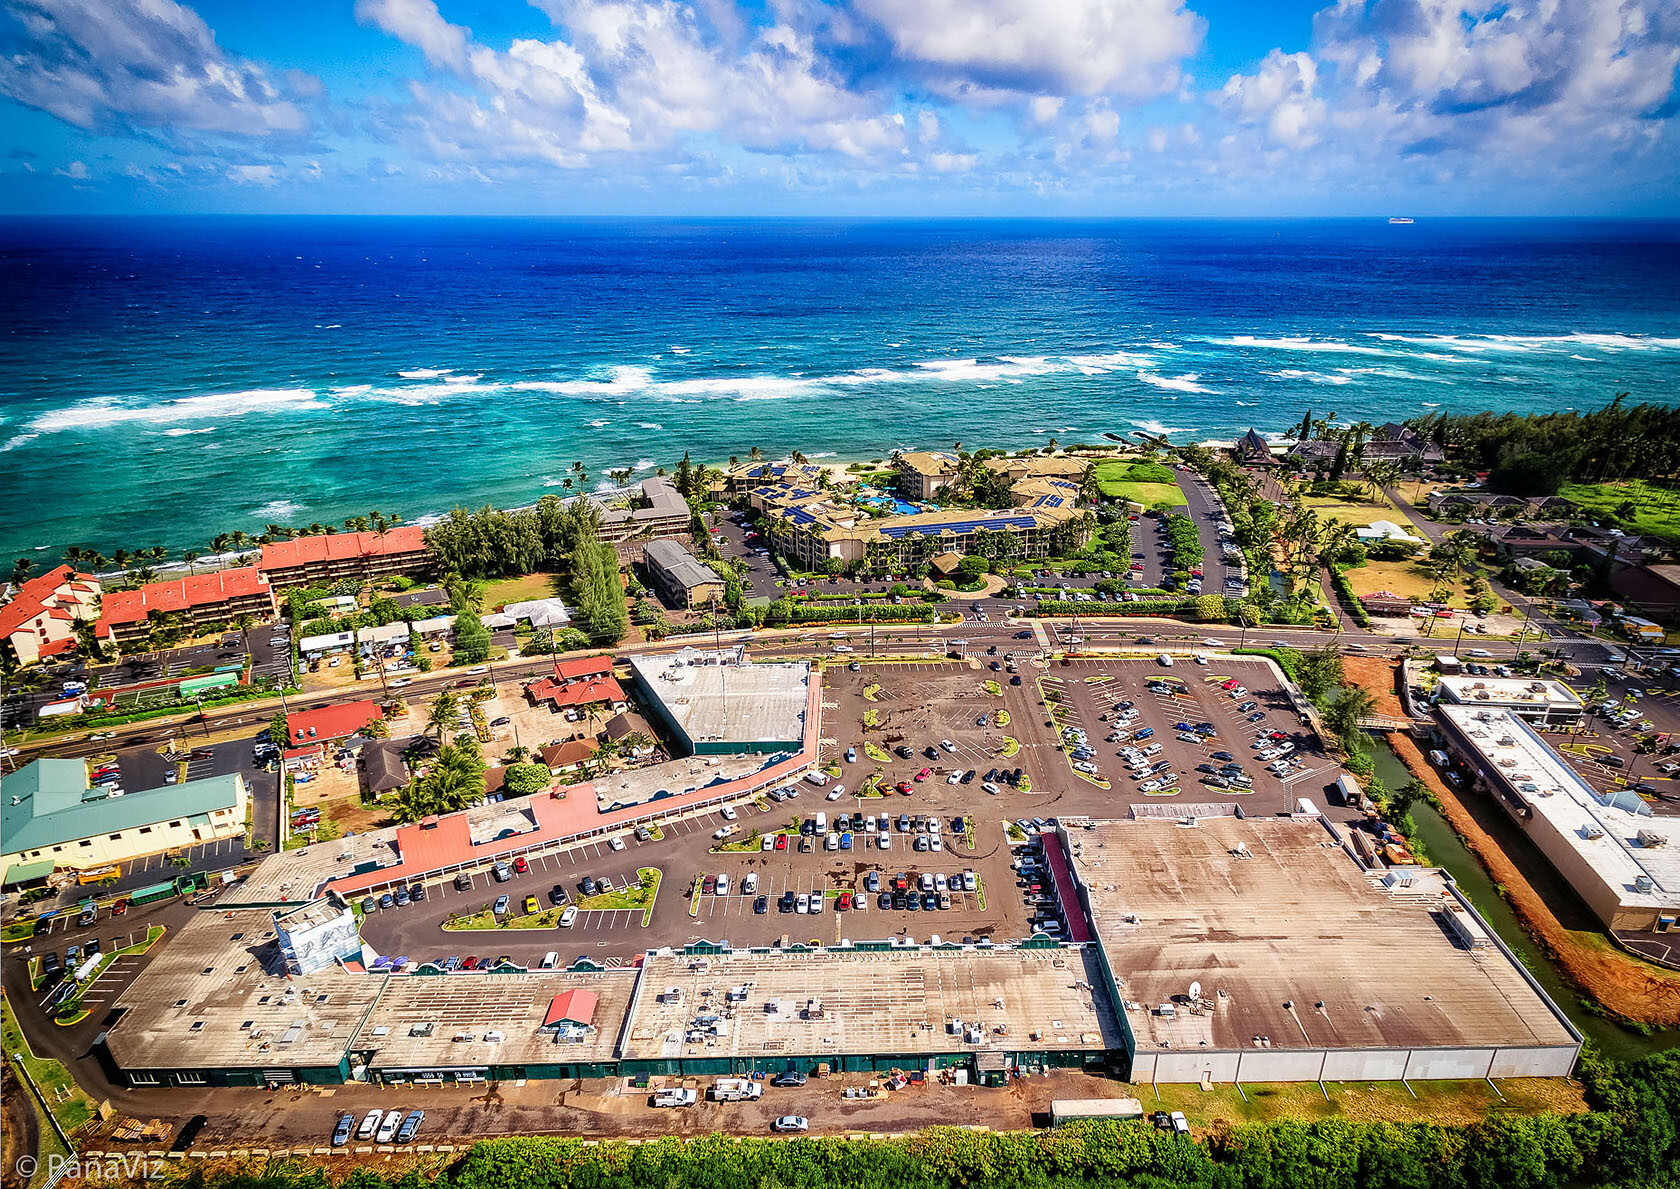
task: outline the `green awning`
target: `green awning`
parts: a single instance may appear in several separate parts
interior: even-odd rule
[[[208,827],[211,825],[210,816],[206,813],[191,814],[188,819],[189,826],[198,827]]]
[[[51,874],[55,866],[55,861],[49,858],[25,863],[16,863],[6,869],[2,883],[6,886],[11,886],[45,878]]]

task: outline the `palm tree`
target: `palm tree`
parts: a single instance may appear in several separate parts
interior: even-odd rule
[[[189,567],[189,573],[196,573],[195,567],[200,555],[196,550],[188,549],[183,552],[183,559]]]
[[[763,450],[758,446],[754,445],[749,450],[748,457],[750,461],[760,461],[763,457]]]
[[[433,701],[429,710],[426,728],[428,732],[435,731],[441,741],[445,730],[453,726],[456,718],[457,700],[454,694],[447,689],[440,692]]]

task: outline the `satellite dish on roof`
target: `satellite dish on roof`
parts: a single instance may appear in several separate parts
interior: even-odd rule
[[[1199,981],[1192,981],[1189,988],[1188,997],[1192,1003],[1198,1002],[1201,997],[1201,985]]]

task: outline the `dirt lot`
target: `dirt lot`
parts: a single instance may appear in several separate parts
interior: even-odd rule
[[[1342,658],[1343,671],[1347,679],[1368,690],[1375,699],[1374,713],[1405,718],[1406,712],[1400,700],[1396,686],[1396,665],[1382,658],[1357,656],[1344,654]]]

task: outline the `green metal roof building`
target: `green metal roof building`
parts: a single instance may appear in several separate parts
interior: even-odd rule
[[[0,779],[0,835],[4,840],[0,863],[5,868],[4,883],[40,877],[42,863],[79,870],[121,863],[138,856],[235,836],[243,832],[249,790],[239,773],[113,796],[106,788],[88,786],[86,762],[78,759],[42,759]]]

